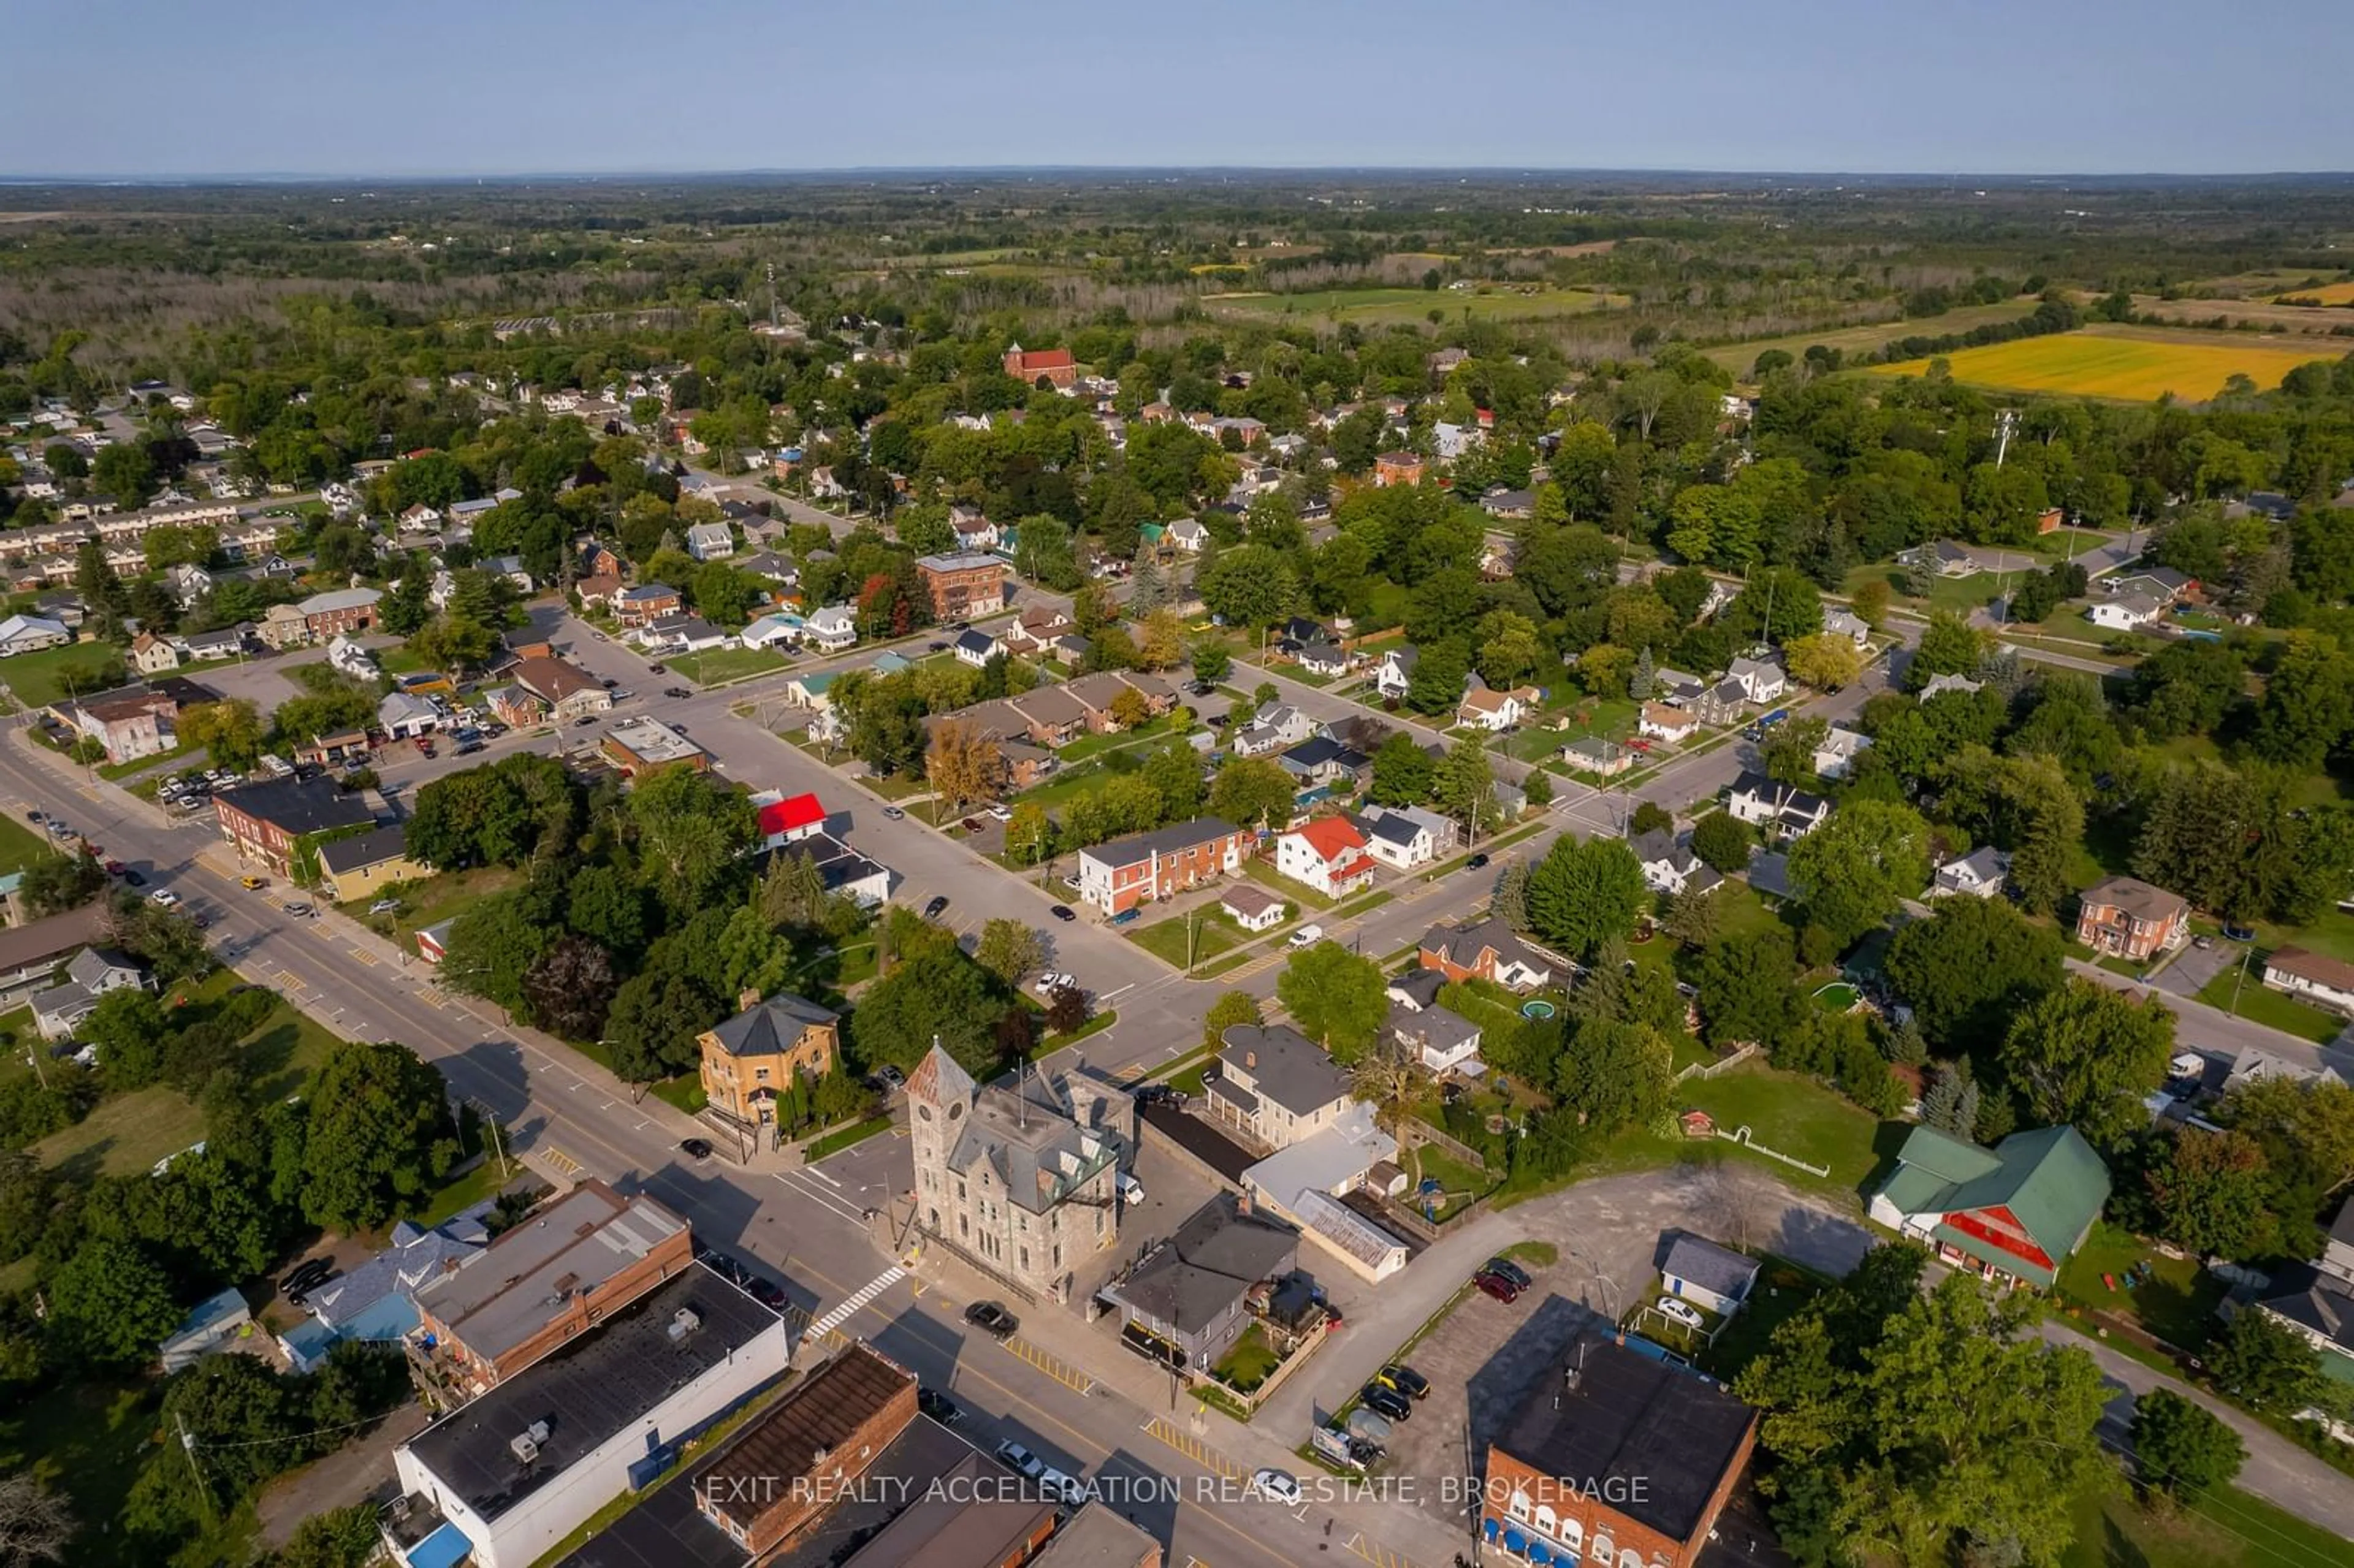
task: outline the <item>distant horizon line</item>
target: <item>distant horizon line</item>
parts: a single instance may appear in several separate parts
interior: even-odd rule
[[[2161,170],[2053,171],[1718,168],[1654,165],[1600,166],[1480,164],[914,164],[719,169],[663,168],[589,168],[545,170],[310,172],[287,170],[196,173],[159,171],[133,174],[0,172],[0,187],[124,188],[350,185],[513,185],[628,181],[691,182],[951,177],[1122,176],[1470,176],[1548,180],[1583,178],[1899,183],[1914,185],[2065,185],[2071,183],[2249,184],[2354,182],[2354,168],[2253,170],[2201,173]]]

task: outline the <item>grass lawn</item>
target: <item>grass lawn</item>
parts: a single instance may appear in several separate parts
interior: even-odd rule
[[[813,1163],[862,1141],[887,1131],[891,1125],[891,1118],[886,1114],[870,1118],[835,1129],[804,1146],[803,1158],[805,1163]]]
[[[1173,714],[1150,719],[1128,730],[1085,736],[1073,741],[1055,754],[1065,768],[1109,751],[1119,750],[1184,733]]]
[[[2212,1331],[2214,1311],[2226,1293],[2225,1285],[2193,1260],[2169,1258],[2121,1228],[2103,1221],[2061,1271],[2059,1285],[2062,1296],[2089,1307],[2132,1317],[2151,1333],[2185,1351],[2198,1351]],[[2148,1265],[2153,1276],[2129,1289],[2125,1287],[2128,1271],[2140,1265]],[[2104,1280],[2104,1275],[2117,1280],[2114,1290]]]
[[[392,885],[363,900],[338,906],[339,911],[395,942],[406,951],[412,951],[414,932],[461,914],[486,896],[520,885],[524,873],[509,867],[478,867],[434,875],[411,883]],[[398,897],[402,906],[395,914],[368,915],[369,905],[383,897]]]
[[[1403,1200],[1417,1212],[1440,1224],[1463,1207],[1493,1190],[1500,1182],[1495,1173],[1480,1171],[1464,1163],[1436,1145],[1426,1145],[1416,1150],[1413,1158],[1423,1178],[1437,1180],[1441,1190],[1428,1208],[1418,1190]]]
[[[1257,1391],[1282,1363],[1258,1325],[1255,1323],[1246,1330],[1226,1354],[1213,1367],[1213,1374],[1239,1392],[1248,1393]]]
[[[189,742],[184,742],[167,750],[132,759],[122,763],[100,764],[95,770],[101,779],[118,780],[201,753],[203,748]]]
[[[1335,902],[1326,895],[1282,875],[1264,858],[1253,855],[1243,862],[1245,874],[1267,886],[1296,906],[1319,911],[1330,910]]]
[[[87,694],[97,683],[82,678],[106,665],[122,666],[121,651],[102,643],[68,646],[13,655],[0,661],[0,684],[4,684],[26,708],[43,708],[67,696],[67,674],[72,673],[74,688]]]
[[[169,1086],[154,1086],[102,1101],[80,1124],[61,1130],[32,1146],[32,1151],[47,1164],[69,1167],[83,1174],[127,1174],[149,1170],[160,1160],[190,1148],[205,1135],[201,1115],[195,1105]],[[242,1041],[260,1099],[281,1099],[301,1090],[337,1040],[333,1033],[281,1000],[268,1017]],[[193,989],[194,999],[210,1001],[242,982],[234,972],[223,969]]]
[[[1174,916],[1133,930],[1130,939],[1172,966],[1185,968],[1188,959],[1188,926],[1193,926],[1192,959],[1196,963],[1225,953],[1254,938],[1228,916],[1214,908]]]
[[[2337,1038],[2347,1022],[2337,1014],[2306,1004],[2265,987],[2261,981],[2262,955],[2248,960],[2249,973],[2243,982],[2236,967],[2215,976],[2197,994],[2197,1000],[2209,1005],[2316,1043],[2326,1044]]]
[[[510,1153],[504,1175],[495,1155],[486,1158],[481,1164],[449,1182],[432,1199],[417,1221],[427,1227],[439,1224],[463,1210],[499,1194],[512,1177],[524,1170]]]
[[[0,874],[22,871],[51,853],[49,842],[45,834],[29,827],[15,813],[0,817]]]
[[[1789,1181],[1854,1194],[1879,1163],[1874,1146],[1877,1119],[1823,1085],[1755,1063],[1747,1063],[1712,1079],[1690,1078],[1678,1089],[1679,1107],[1706,1109],[1723,1131],[1731,1133],[1746,1125],[1755,1142],[1811,1164],[1828,1166],[1830,1174],[1819,1179],[1773,1160],[1766,1162]]]
[[[154,1385],[74,1377],[37,1394],[14,1396],[0,1407],[0,1471],[27,1470],[66,1494],[85,1531],[71,1545],[64,1561],[96,1566],[130,1561],[107,1525],[117,1520],[154,1435],[155,1413],[151,1397]]]
[[[1711,1344],[1702,1349],[1696,1359],[1702,1369],[1722,1380],[1730,1380],[1766,1349],[1774,1330],[1820,1293],[1820,1287],[1801,1271],[1768,1257],[1749,1300]]]
[[[2347,1568],[2354,1563],[2354,1544],[2237,1489],[2230,1487],[2190,1508],[2160,1514],[2137,1503],[2122,1479],[2080,1499],[2074,1512],[2075,1540],[2062,1559],[2062,1568]]]
[[[746,679],[787,666],[788,659],[771,649],[724,648],[671,657],[667,662],[671,667],[700,686],[709,686]]]

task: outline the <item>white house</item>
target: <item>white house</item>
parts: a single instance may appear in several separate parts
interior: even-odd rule
[[[1343,816],[1319,818],[1280,835],[1276,842],[1276,871],[1330,897],[1341,897],[1370,885],[1375,875],[1375,864],[1369,853],[1365,837]]]
[[[1644,704],[1638,719],[1638,733],[1642,736],[1680,743],[1698,734],[1702,727],[1699,716],[1685,710],[1657,702]]]
[[[1855,758],[1873,745],[1871,737],[1860,732],[1838,726],[1828,729],[1812,754],[1811,764],[1818,776],[1828,780],[1844,777],[1852,767]]]
[[[376,658],[368,650],[353,639],[344,634],[338,634],[330,641],[327,661],[333,668],[357,680],[371,681],[377,677],[380,673]]]
[[[957,660],[977,669],[986,666],[991,660],[1006,653],[1006,647],[995,635],[974,628],[960,634],[952,644],[952,653]]]
[[[1656,894],[1676,895],[1690,891],[1705,891],[1717,885],[1723,877],[1664,831],[1656,829],[1633,838],[1628,843],[1639,862],[1647,887]]]
[[[1285,900],[1274,894],[1247,883],[1239,883],[1226,890],[1222,896],[1219,906],[1245,930],[1254,933],[1265,932],[1281,924],[1288,907]]]
[[[1496,734],[1522,724],[1529,710],[1542,698],[1534,688],[1523,687],[1502,691],[1477,686],[1464,694],[1456,714],[1457,724],[1475,726]]]
[[[805,634],[808,641],[825,652],[840,652],[854,646],[858,640],[854,614],[847,606],[827,606],[809,616],[805,625]]]
[[[1346,673],[1351,666],[1351,658],[1348,652],[1337,644],[1327,641],[1310,641],[1301,646],[1295,656],[1299,664],[1310,673],[1334,678]]]
[[[1199,554],[1208,542],[1208,529],[1195,518],[1184,517],[1171,523],[1164,531],[1163,540],[1172,549],[1188,554]]]
[[[58,620],[16,614],[0,621],[0,658],[69,644],[75,640],[73,632]]]
[[[685,549],[692,557],[700,562],[725,558],[734,554],[736,546],[732,529],[725,522],[698,524],[690,527],[684,536]]]
[[[2354,965],[2292,946],[2276,949],[2266,961],[2263,978],[2268,987],[2344,1013],[2354,1013]]]
[[[1821,824],[1830,812],[1830,801],[1790,785],[1777,783],[1758,773],[1744,771],[1737,778],[1727,796],[1727,810],[1738,820],[1752,825],[1766,826],[1774,836],[1801,837]]]
[[[1308,739],[1316,728],[1314,722],[1305,713],[1289,705],[1279,705],[1258,715],[1234,736],[1232,748],[1235,756],[1255,757],[1284,749]]]
[[[1956,895],[1991,898],[2002,891],[2009,868],[2009,857],[1991,846],[1984,846],[1970,853],[1947,860],[1936,866],[1927,896]]]
[[[2168,607],[2157,599],[2140,593],[2130,593],[2113,598],[2096,600],[2089,605],[2086,613],[2091,623],[2105,630],[2126,631],[2137,630],[2154,623],[2163,616]]]
[[[738,641],[747,648],[762,649],[790,644],[801,639],[805,625],[800,617],[781,612],[763,616],[749,623],[738,635]]]
[[[1373,672],[1373,683],[1380,696],[1386,700],[1402,700],[1407,692],[1418,658],[1418,650],[1409,645],[1402,645],[1384,650]]]
[[[138,963],[122,952],[94,947],[83,949],[66,966],[63,979],[57,984],[32,996],[28,1004],[42,1040],[50,1042],[66,1038],[94,1011],[102,996],[115,990],[151,988],[147,973]]]
[[[1417,1009],[1393,1001],[1384,1028],[1393,1039],[1413,1054],[1425,1069],[1437,1075],[1457,1072],[1468,1076],[1483,1076],[1486,1065],[1478,1059],[1482,1033],[1479,1025],[1437,1003]]]
[[[1378,810],[1365,819],[1366,851],[1375,859],[1399,871],[1431,863],[1437,852],[1434,838],[1428,828],[1400,811]]]
[[[1778,662],[1738,656],[1731,662],[1727,677],[1740,686],[1745,698],[1753,704],[1766,705],[1778,700],[1787,692],[1787,673]]]
[[[1823,633],[1847,636],[1860,651],[1868,647],[1871,632],[1869,625],[1861,618],[1847,609],[1833,607],[1825,609],[1823,615]]]
[[[1758,1276],[1759,1265],[1752,1258],[1696,1236],[1679,1234],[1671,1242],[1661,1265],[1663,1292],[1722,1316],[1736,1312],[1747,1299]]]
[[[405,692],[387,694],[377,706],[377,725],[393,739],[408,739],[439,730],[442,724],[441,713],[426,700]]]

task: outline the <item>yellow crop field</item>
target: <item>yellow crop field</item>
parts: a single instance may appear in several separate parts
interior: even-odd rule
[[[2185,400],[2204,401],[2219,393],[2232,376],[2244,373],[2262,389],[2274,388],[2293,367],[2330,355],[2314,348],[2211,334],[2202,336],[2105,325],[1955,352],[1946,357],[1955,381],[1993,388],[2141,401],[2153,400],[2169,392]],[[1872,367],[1875,375],[1918,375],[1926,367],[1926,360]]]
[[[2327,306],[2354,305],[2354,281],[2346,281],[2308,288],[2294,289],[2275,299],[2274,302],[2315,300]]]

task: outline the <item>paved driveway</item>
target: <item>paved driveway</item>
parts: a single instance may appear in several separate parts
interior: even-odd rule
[[[2180,997],[2193,997],[2218,975],[2227,973],[2252,953],[2243,944],[2218,942],[2210,948],[2188,947],[2153,978],[2155,986]],[[2261,986],[2261,972],[2251,963],[2251,971],[2246,983],[2251,986]]]

